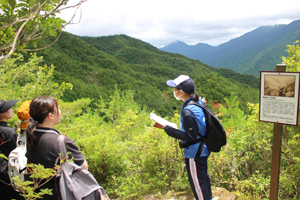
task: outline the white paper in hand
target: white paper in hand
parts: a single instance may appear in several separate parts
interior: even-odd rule
[[[153,113],[150,113],[150,119],[164,126],[167,125],[168,125],[176,129],[177,129],[177,125],[174,123],[172,123],[168,121],[161,117],[160,117]]]

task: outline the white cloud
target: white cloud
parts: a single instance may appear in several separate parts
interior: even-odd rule
[[[94,36],[99,36],[121,34],[125,34],[140,39],[153,45],[159,47],[165,46],[174,41],[179,40],[188,44],[207,43],[213,45],[218,45],[239,36],[260,26],[280,24],[287,24],[294,20],[300,19],[300,0],[254,0],[250,1],[232,0],[214,0],[208,1],[190,0],[184,1],[180,0],[154,0],[150,1],[130,0],[113,0],[107,1],[93,0],[89,0],[82,5],[82,18],[79,24],[69,26],[64,30],[77,35]],[[62,15],[65,20],[70,16],[70,12]]]

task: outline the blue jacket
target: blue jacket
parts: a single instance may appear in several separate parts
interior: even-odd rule
[[[170,136],[181,140],[184,142],[189,141],[193,141],[199,138],[198,132],[203,136],[207,135],[206,134],[206,127],[205,116],[202,108],[199,107],[195,105],[188,105],[181,111],[180,122],[180,130],[175,129],[170,126],[166,126],[165,129],[166,133]],[[195,158],[196,154],[201,143],[200,142],[189,146],[188,148],[184,148],[184,157],[187,158]],[[201,154],[200,157],[206,157],[210,155],[210,151],[207,148],[206,144],[205,144]],[[190,98],[183,104],[185,105],[192,98]],[[197,103],[204,105],[204,104],[201,100]]]

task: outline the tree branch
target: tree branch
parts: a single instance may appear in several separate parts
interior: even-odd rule
[[[45,47],[33,49],[19,49],[19,51],[37,51],[45,49],[51,46],[55,43],[56,43],[60,36],[62,32],[61,30],[59,34],[57,37],[54,42],[49,45],[45,46]]]
[[[57,3],[49,3],[54,6],[52,10],[48,11],[43,10],[49,1],[44,1],[43,3],[39,3],[42,1],[37,1],[31,8],[25,7],[23,11],[20,6],[14,10],[1,12],[3,10],[0,11],[4,20],[4,25],[0,27],[0,31],[6,29],[3,33],[1,37],[8,37],[8,41],[13,39],[12,44],[4,44],[0,47],[0,51],[2,54],[0,57],[0,63],[4,60],[11,56],[13,52],[18,51],[34,51],[41,50],[53,45],[57,41],[61,34],[61,29],[67,25],[72,24],[75,17],[79,8],[86,0],[81,0],[77,3],[75,5],[67,6],[67,4],[71,0],[62,0]],[[38,18],[48,19],[50,17],[57,20],[58,26],[50,29],[52,31],[60,30],[60,32],[53,43],[44,47],[42,43],[42,48],[28,49],[18,49],[18,47],[26,45],[31,41],[34,41],[45,38],[49,36],[44,30],[40,23],[43,24],[43,21]],[[60,23],[61,18],[54,16],[62,11],[70,8],[74,8],[76,9],[73,15],[69,21],[65,23]],[[5,35],[6,30],[13,28],[13,34],[16,29],[15,35],[9,37]],[[82,13],[80,11],[80,17],[78,23],[81,21]],[[30,23],[33,23],[28,26],[26,26],[30,20]],[[3,15],[7,13],[7,16]],[[20,24],[22,26],[17,26]],[[47,27],[47,24],[44,25]],[[49,29],[45,29],[46,31]]]
[[[14,52],[16,48],[16,44],[20,34],[22,30],[26,24],[30,19],[29,17],[21,26],[16,35],[14,39],[14,41],[12,45],[11,49],[8,54],[4,55],[6,56],[1,55],[0,58],[0,63],[4,60],[10,57],[13,52]]]

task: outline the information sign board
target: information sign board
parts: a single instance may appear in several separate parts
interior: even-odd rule
[[[277,123],[291,125],[298,125],[299,94],[299,72],[261,72],[260,75],[260,101],[259,120],[261,121]]]

